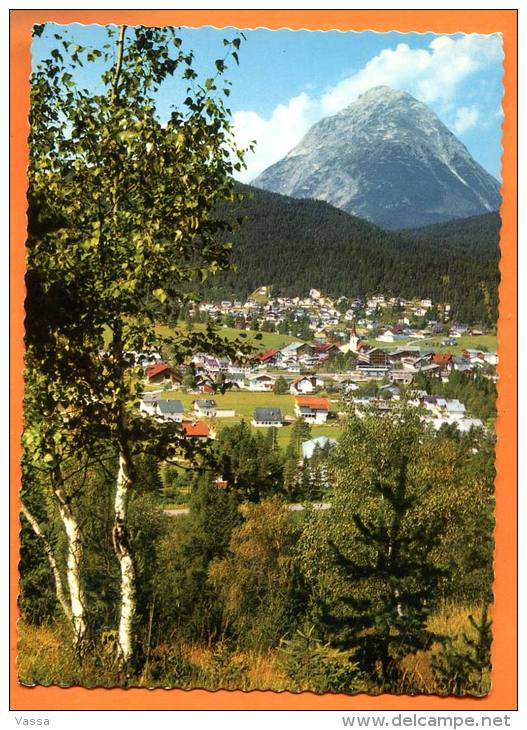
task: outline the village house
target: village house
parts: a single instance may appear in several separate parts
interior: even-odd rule
[[[244,387],[246,378],[243,374],[239,373],[233,373],[226,375],[224,380],[224,384],[228,386],[232,389],[233,388],[240,389]]]
[[[454,355],[453,358],[453,369],[459,371],[465,372],[470,370],[471,366],[470,359],[465,357],[462,355],[458,356]]]
[[[457,399],[446,399],[446,410],[447,416],[453,419],[461,419],[465,417],[466,413],[466,406]]]
[[[379,389],[379,393],[382,398],[390,397],[396,400],[400,399],[400,388],[393,383],[382,385]]]
[[[359,385],[354,381],[350,379],[343,379],[338,385],[338,389],[345,395],[355,391],[359,390]]]
[[[314,347],[304,342],[294,342],[281,349],[280,354],[276,361],[282,361],[291,359],[298,360],[303,356],[308,355],[314,355]]]
[[[156,414],[159,419],[163,421],[170,421],[178,423],[181,423],[183,419],[184,408],[182,403],[180,400],[170,399],[162,399],[157,401],[157,409]]]
[[[251,422],[254,427],[275,427],[279,428],[283,426],[283,418],[280,408],[270,407],[259,407],[254,410],[253,417]]]
[[[413,377],[413,373],[403,369],[403,370],[391,370],[388,376],[391,382],[400,384],[407,385],[411,384]]]
[[[270,349],[265,352],[259,355],[258,355],[257,359],[258,363],[264,366],[272,366],[276,364],[277,360],[277,356],[279,352],[277,349]]]
[[[259,374],[253,374],[248,376],[248,389],[252,391],[257,391],[262,392],[271,391],[273,388],[275,380],[274,378],[264,373]]]
[[[295,399],[295,406],[294,411],[296,416],[302,418],[309,423],[320,424],[324,424],[327,420],[329,413],[329,402],[327,398],[304,396],[297,396]]]
[[[388,363],[388,356],[386,352],[379,348],[375,347],[368,350],[365,350],[359,354],[358,363],[376,367],[385,367]]]
[[[248,375],[252,371],[252,367],[250,363],[244,363],[237,361],[233,361],[228,363],[227,370],[228,375],[242,375],[240,376]]]
[[[181,384],[181,376],[173,370],[170,366],[163,362],[159,362],[148,366],[146,370],[146,376],[149,384]]]
[[[406,335],[401,328],[393,327],[388,329],[377,338],[378,340],[383,342],[392,343],[398,340],[406,339]]]
[[[421,352],[420,348],[410,348],[400,348],[391,352],[387,353],[388,359],[391,364],[401,363],[404,359],[411,360],[412,363],[421,356]]]
[[[159,353],[155,351],[147,352],[139,352],[131,350],[124,352],[123,357],[129,365],[139,365],[145,369],[151,365],[161,362],[161,357]]]
[[[415,368],[421,373],[429,377],[441,377],[441,369],[439,365],[428,362],[429,363],[421,364],[424,362],[420,360],[419,364],[415,363]]]
[[[337,344],[330,342],[325,343],[314,347],[314,357],[320,361],[326,360],[340,353],[340,349]]]
[[[454,364],[453,355],[450,353],[434,353],[431,358],[431,363],[439,366],[442,373],[447,373],[451,372],[454,368]]]
[[[212,435],[209,426],[205,422],[201,421],[191,422],[193,421],[183,421],[182,425],[184,434],[187,438],[191,438],[194,440],[204,442],[212,438]]]
[[[289,389],[291,394],[295,395],[313,393],[318,388],[323,387],[325,381],[313,374],[307,374],[299,377],[292,381]]]
[[[388,361],[387,353],[383,350],[379,348],[374,348],[367,350],[360,351],[356,368],[357,372],[361,373],[362,377],[367,377],[376,378],[386,376],[391,368],[391,366]]]
[[[434,418],[429,421],[434,429],[435,430],[439,430],[444,424],[453,425],[457,428],[460,433],[467,433],[474,428],[484,428],[483,423],[480,419],[476,418],[446,419],[447,418]]]
[[[146,413],[148,415],[156,415],[157,411],[157,394],[151,393],[146,392],[141,395],[139,404],[139,408],[140,412]]]
[[[197,417],[214,417],[216,414],[216,401],[213,399],[198,399],[193,401],[193,409]]]

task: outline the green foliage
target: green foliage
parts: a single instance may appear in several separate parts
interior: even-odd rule
[[[296,630],[292,639],[282,640],[280,649],[281,653],[280,666],[290,679],[292,691],[310,691],[318,693],[329,692],[340,692],[351,694],[355,692],[364,691],[364,681],[360,673],[358,664],[352,661],[352,654],[332,647],[328,643],[324,644],[314,635],[315,626],[310,626],[306,631]]]
[[[241,646],[262,648],[274,646],[282,636],[294,628],[305,599],[295,557],[295,547],[299,534],[299,527],[295,522],[282,499],[274,497],[255,505],[245,504],[241,508],[245,522],[232,533],[228,552],[224,558],[213,562],[209,569],[209,578],[220,598],[223,611],[223,619],[226,629]]]
[[[130,490],[159,492],[158,457],[182,454],[191,458],[197,451],[176,424],[162,424],[142,416],[136,407],[145,376],[134,354],[162,350],[166,342],[158,327],[173,322],[197,298],[192,291],[212,273],[229,267],[230,244],[218,236],[233,226],[217,216],[218,203],[237,199],[231,174],[243,165],[243,152],[235,147],[227,106],[228,84],[218,85],[231,57],[237,64],[239,40],[226,40],[226,57],[216,63],[215,77],[201,81],[193,67],[193,52],[185,51],[173,28],[120,27],[116,46],[113,28],[106,28],[111,42],[102,50],[73,45],[66,34],[55,34],[56,46],[31,74],[30,142],[28,207],[24,455],[27,475],[31,467],[40,470],[39,488],[52,489],[59,504],[68,509],[74,504],[77,522],[98,521],[94,533],[102,542],[101,556],[91,554],[78,568],[87,587],[93,624],[97,627],[112,620],[114,592],[108,586],[115,577],[115,561],[106,564],[109,535],[108,512],[84,498],[100,485],[89,471],[108,458],[117,475],[117,453],[124,486],[111,538],[116,556],[126,556],[130,547],[137,550],[137,622],[144,620],[152,594],[151,572],[155,567],[152,545],[163,529],[146,496],[134,499],[141,510],[141,524],[133,525],[133,499],[129,526],[126,515]],[[231,355],[245,349],[242,342],[228,343],[209,326],[203,331],[180,331],[169,342],[174,363],[179,364],[198,349]],[[165,123],[157,115],[155,100],[163,84],[175,74],[180,76],[188,95]],[[102,68],[100,82],[91,93],[78,83],[79,67],[97,60]],[[72,482],[65,467],[76,459],[82,466],[84,483]],[[135,611],[133,589],[129,596],[128,613]],[[25,493],[35,485],[25,484]]]
[[[470,509],[471,503],[483,493],[472,475],[459,482],[457,467],[461,453],[451,441],[437,444],[421,423],[417,412],[402,408],[382,418],[371,415],[350,417],[337,451],[333,475],[332,509],[325,513],[312,513],[302,538],[301,550],[305,574],[314,600],[322,609],[322,625],[334,646],[356,650],[354,657],[365,671],[384,688],[396,682],[402,656],[428,647],[437,637],[428,628],[428,618],[437,603],[442,578],[451,566],[443,559],[446,552],[451,561],[456,547],[463,553],[462,538],[468,512],[472,524],[477,518],[477,508]],[[460,542],[455,544],[451,541],[454,534]]]
[[[233,529],[241,522],[236,495],[230,490],[217,489],[206,476],[196,480],[189,517],[172,519],[170,529],[157,544],[157,571],[154,591],[155,609],[155,621],[154,642],[173,636],[178,640],[184,639],[206,641],[217,637],[221,629],[221,617],[215,592],[207,579],[207,573],[210,562],[226,554]]]
[[[235,655],[230,645],[226,641],[221,641],[216,644],[208,662],[200,669],[197,680],[197,685],[206,687],[213,690],[222,688],[244,690],[248,688],[248,672],[249,668],[248,664],[244,658]]]
[[[273,388],[273,392],[278,395],[285,394],[289,392],[289,388],[287,380],[283,376],[279,376],[275,381]]]
[[[243,498],[256,502],[281,490],[282,462],[281,456],[276,444],[276,435],[272,428],[267,435],[253,432],[246,422],[241,423],[222,429],[215,443],[214,450],[214,460],[217,470],[234,490]]]
[[[492,635],[491,630],[492,622],[489,616],[489,606],[485,603],[479,621],[470,614],[469,619],[475,638],[471,637],[464,632],[460,641],[451,639],[447,641],[433,663],[434,674],[441,690],[446,694],[451,695],[475,694],[480,695],[486,694],[490,688],[491,653]]]
[[[195,668],[192,664],[183,654],[178,644],[167,646],[161,643],[152,651],[145,669],[149,686],[189,687],[193,686],[192,680],[195,674]]]
[[[287,458],[294,458],[298,460],[301,456],[302,452],[301,446],[303,442],[308,441],[311,437],[311,426],[302,418],[297,418],[292,425],[291,428],[290,438],[286,453]]]

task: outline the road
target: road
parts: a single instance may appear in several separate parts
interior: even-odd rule
[[[167,509],[163,510],[164,514],[171,517],[176,517],[189,514],[191,508],[187,507],[181,507],[183,508],[171,509]],[[316,502],[311,505],[313,509],[318,511],[330,509],[331,505],[330,503],[320,502]],[[302,511],[305,509],[305,505],[298,503],[288,504],[287,507],[290,511]]]

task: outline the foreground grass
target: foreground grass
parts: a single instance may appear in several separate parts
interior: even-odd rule
[[[280,650],[275,648],[265,651],[236,649],[221,643],[211,646],[188,644],[177,645],[166,642],[154,648],[149,654],[141,672],[127,685],[139,687],[191,688],[290,691],[314,691],[309,678],[299,683],[285,673]],[[113,657],[110,631],[99,647],[92,648],[81,666],[69,646],[66,628],[59,623],[51,625],[34,626],[19,621],[18,668],[19,681],[27,685],[56,685],[63,686],[108,687],[122,685],[112,665]],[[396,692],[414,694],[443,694],[434,677],[432,665],[440,650],[439,642],[426,651],[421,651],[403,658],[401,683]],[[463,633],[474,639],[474,630],[469,621],[469,615],[479,615],[479,608],[446,604],[430,618],[429,628],[441,635],[451,637],[461,644]],[[490,689],[490,678],[487,672],[484,693]],[[365,684],[359,691],[367,692],[372,690]]]

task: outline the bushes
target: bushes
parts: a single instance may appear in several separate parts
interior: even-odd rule
[[[132,684],[138,685],[329,692],[484,693],[489,685],[490,622],[479,610],[492,599],[492,443],[481,434],[461,439],[429,434],[415,412],[396,409],[383,419],[372,415],[348,419],[337,450],[324,456],[324,478],[329,484],[329,510],[290,511],[287,501],[276,495],[259,501],[238,503],[244,493],[254,495],[252,478],[260,479],[259,468],[244,471],[245,489],[217,489],[210,474],[194,479],[189,516],[165,518],[154,489],[134,495],[130,508],[131,539],[137,554],[139,663]],[[95,610],[91,616],[90,650],[82,667],[65,651],[63,671],[56,646],[44,658],[35,639],[39,630],[31,627],[33,642],[23,644],[23,653],[36,652],[36,662],[23,661],[21,675],[35,682],[67,682],[106,686],[120,682],[115,663],[115,637],[111,634],[118,598],[111,591],[111,572],[116,569],[106,517],[110,509],[108,489],[101,474],[92,481],[86,495],[96,506],[86,520],[86,582]],[[239,448],[235,436],[246,437],[242,426],[228,434],[220,452],[234,464],[243,457],[249,441]],[[24,598],[25,620],[44,621],[46,612]],[[59,623],[41,626],[45,645],[61,636]],[[26,582],[37,578],[28,536]],[[443,609],[446,600],[458,605],[447,615]],[[298,467],[292,438],[290,465]],[[471,605],[472,622],[460,605]],[[272,445],[266,444],[265,454],[272,460]]]
[[[242,646],[264,648],[275,646],[282,636],[294,628],[305,600],[294,550],[301,531],[280,497],[274,497],[255,505],[244,505],[241,510],[246,521],[233,532],[228,551],[225,557],[212,563],[209,570],[210,581],[217,591],[222,607],[225,630]]]
[[[359,665],[352,661],[352,656],[350,652],[344,652],[331,647],[328,643],[324,644],[313,635],[316,627],[312,626],[304,632],[297,630],[294,634],[292,639],[282,641],[280,652],[280,665],[290,679],[290,688],[294,691],[333,692],[353,693],[365,690],[365,681],[359,670]]]

